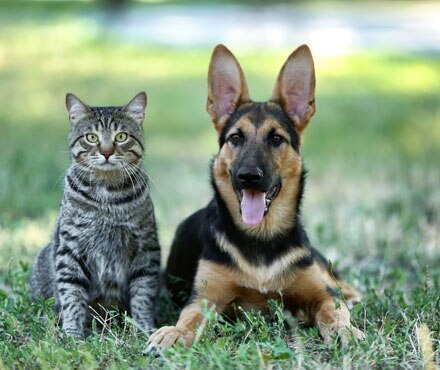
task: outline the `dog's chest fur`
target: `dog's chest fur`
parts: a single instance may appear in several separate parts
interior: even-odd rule
[[[234,278],[239,286],[254,289],[263,294],[274,292],[284,289],[291,280],[294,273],[293,265],[310,253],[306,248],[293,248],[283,255],[279,257],[269,264],[256,265],[251,263],[241,255],[238,247],[228,241],[225,236],[218,235],[216,239],[219,246],[222,250],[230,255],[235,264],[233,271]]]

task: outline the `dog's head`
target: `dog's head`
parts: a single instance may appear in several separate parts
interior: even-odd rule
[[[215,184],[237,225],[244,229],[252,231],[268,230],[272,233],[290,226],[294,220],[301,184],[302,165],[300,151],[302,133],[315,111],[315,80],[313,60],[309,48],[304,45],[295,50],[289,57],[280,71],[271,99],[263,104],[251,101],[243,72],[234,55],[223,45],[219,45],[214,49],[209,69],[207,110],[211,117],[219,137],[220,150],[213,164],[213,175]]]

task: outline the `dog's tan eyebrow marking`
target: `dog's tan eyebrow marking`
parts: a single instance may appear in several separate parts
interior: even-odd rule
[[[261,134],[265,139],[274,135],[278,135],[282,137],[286,142],[291,143],[291,136],[279,122],[273,119],[274,118],[270,116],[266,118],[265,122],[266,122],[260,129]]]
[[[230,129],[237,125],[237,123],[253,109],[255,103],[245,103],[240,106],[232,115],[226,123],[218,139],[219,139],[219,144],[221,148],[225,142],[226,134],[228,133]]]
[[[245,115],[237,121],[235,125],[231,127],[229,131],[226,132],[225,136],[226,140],[230,135],[232,135],[235,133],[240,133],[245,137],[250,137],[258,134],[258,129],[254,124],[249,117]]]
[[[286,135],[286,133],[284,131],[273,128],[274,129],[270,130],[266,136],[268,140],[269,138],[269,141],[272,137],[277,136],[281,137],[283,140],[289,144],[290,144],[290,139],[289,135]]]

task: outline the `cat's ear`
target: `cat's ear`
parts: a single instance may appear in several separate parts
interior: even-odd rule
[[[302,45],[295,50],[288,58],[280,71],[271,100],[278,102],[293,122],[295,126],[300,133],[304,129],[315,112],[315,75],[313,59],[311,52],[307,45]]]
[[[223,45],[218,44],[213,51],[209,67],[208,78],[208,96],[206,108],[215,126],[216,130],[220,133],[228,119],[238,106],[242,103],[250,101],[246,80],[240,65],[234,55]]]
[[[145,92],[140,92],[126,105],[121,110],[126,113],[129,117],[133,118],[139,125],[142,125],[144,119],[146,106],[147,106],[147,96]]]
[[[83,117],[90,112],[90,107],[85,104],[77,97],[73,94],[69,93],[66,96],[66,100],[65,104],[69,114],[69,118],[72,124],[75,124]]]

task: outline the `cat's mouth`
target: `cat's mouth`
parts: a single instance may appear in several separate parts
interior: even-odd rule
[[[119,167],[115,164],[110,162],[105,162],[101,164],[100,163],[99,168],[106,169],[114,169],[115,167]]]
[[[127,171],[126,167],[132,167],[129,165],[136,165],[127,161],[123,156],[117,155],[113,156],[113,155],[108,158],[104,158],[103,156],[97,156],[95,155],[90,157],[83,161],[78,161],[79,164],[83,166],[88,168],[93,171],[106,172],[116,172]],[[130,171],[130,168],[127,170]]]
[[[98,159],[100,160],[93,162],[93,166],[96,170],[103,171],[111,171],[120,170],[121,168],[119,161],[116,161],[112,158],[105,159],[103,158]]]

